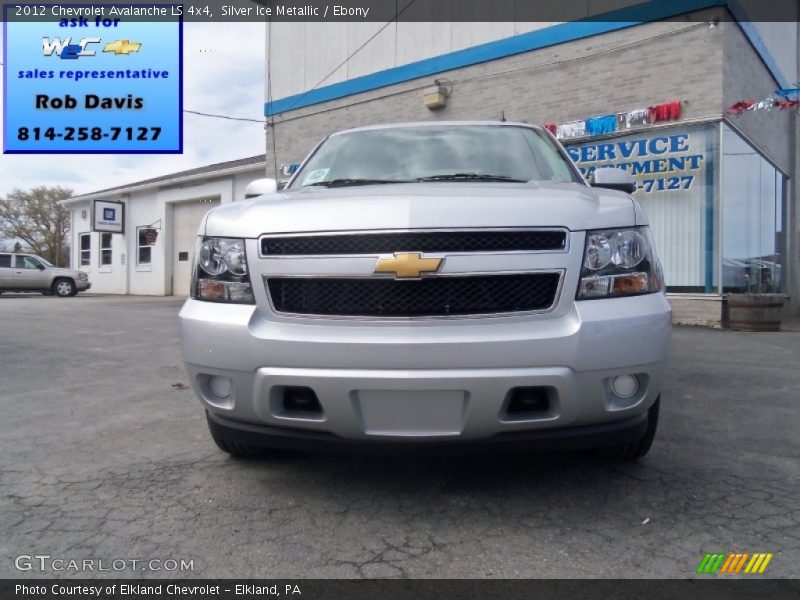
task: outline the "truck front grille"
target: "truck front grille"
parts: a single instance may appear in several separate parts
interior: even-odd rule
[[[409,251],[420,252],[497,252],[520,251],[560,251],[566,248],[566,232],[562,230],[488,230],[393,232],[381,232],[357,234],[338,234],[283,236],[263,236],[260,241],[261,256],[324,255],[370,255]]]
[[[492,314],[549,310],[555,301],[561,275],[557,271],[529,274],[433,277],[411,280],[402,280],[378,278],[270,277],[265,280],[275,310],[279,312],[306,315],[361,317],[425,317]]]

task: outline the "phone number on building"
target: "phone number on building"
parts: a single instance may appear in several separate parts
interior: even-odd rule
[[[20,127],[17,131],[17,140],[22,141],[60,140],[81,142],[88,141],[118,140],[135,141],[155,141],[159,138],[162,128],[158,127],[66,127],[62,128]]]

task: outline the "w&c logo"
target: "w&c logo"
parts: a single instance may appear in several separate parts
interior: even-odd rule
[[[54,54],[63,59],[76,59],[83,57],[95,56],[96,52],[87,48],[91,44],[99,44],[102,39],[95,37],[87,37],[83,38],[76,44],[72,44],[72,37],[61,38],[55,38],[51,41],[49,37],[43,37],[43,52],[44,56],[51,56]]]
[[[96,56],[96,52],[88,47],[91,45],[101,43],[101,39],[97,37],[87,37],[80,39],[78,43],[73,43],[71,37],[50,39],[49,37],[43,37],[43,52],[44,56],[51,56],[55,55],[63,59],[75,60],[81,57],[87,57]],[[139,51],[142,44],[137,42],[132,42],[128,40],[117,40],[105,45],[102,52],[113,52],[114,55],[128,55]]]

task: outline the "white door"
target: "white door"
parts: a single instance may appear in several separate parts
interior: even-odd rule
[[[220,203],[218,199],[210,201],[179,203],[174,205],[173,220],[173,251],[172,264],[173,282],[172,293],[176,296],[188,296],[190,291],[192,257],[195,248],[197,231],[205,214]]]

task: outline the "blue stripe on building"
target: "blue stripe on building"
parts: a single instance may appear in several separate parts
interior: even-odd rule
[[[723,6],[728,8],[739,21],[745,34],[781,87],[787,87],[786,80],[753,25],[745,21],[744,11],[736,0],[651,0],[640,4],[612,11],[590,18],[560,24],[523,34],[491,42],[343,81],[265,103],[265,116],[270,116],[448,71],[614,31],[699,10]]]

